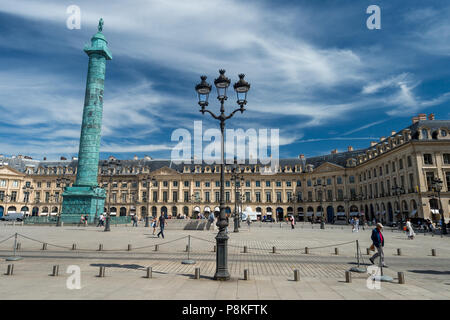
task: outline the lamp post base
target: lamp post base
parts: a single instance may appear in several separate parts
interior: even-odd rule
[[[12,256],[14,257],[9,257],[4,260],[8,261],[15,261],[22,260],[23,258],[19,256]]]
[[[216,255],[216,271],[214,276],[214,280],[226,281],[230,279],[230,275],[228,271],[227,262],[227,242],[229,238],[226,234],[225,229],[221,229],[216,237],[216,246],[217,250]]]
[[[147,217],[149,216],[145,217],[145,227],[149,227],[149,217]]]
[[[239,233],[239,222],[238,218],[234,218],[234,228],[233,232],[237,233],[238,231]]]

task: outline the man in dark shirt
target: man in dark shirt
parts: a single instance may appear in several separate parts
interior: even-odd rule
[[[158,239],[161,234],[163,239],[164,237],[164,230],[165,224],[166,224],[164,215],[160,215],[158,222],[160,228],[160,232],[158,234],[157,233]]]
[[[375,263],[374,261],[379,255],[381,259],[381,263],[383,267],[388,267],[385,265],[384,258],[384,254],[383,250],[384,244],[384,237],[381,232],[383,226],[381,223],[377,223],[376,227],[372,232],[371,238],[373,243],[373,245],[377,250],[377,252],[369,259],[373,265]]]

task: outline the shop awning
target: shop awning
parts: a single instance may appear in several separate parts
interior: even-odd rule
[[[58,213],[57,212],[53,212],[49,214],[52,216],[58,215]]]
[[[344,216],[347,214],[344,212],[337,212],[337,216]]]
[[[359,212],[350,212],[350,216],[355,216],[359,215]]]
[[[198,207],[194,207],[194,212],[200,212],[200,207],[196,206]]]
[[[204,212],[211,212],[211,209],[209,207],[205,207]]]
[[[307,216],[312,216],[313,214],[313,212],[307,212]]]
[[[220,212],[220,207],[215,207],[214,210],[216,212]]]

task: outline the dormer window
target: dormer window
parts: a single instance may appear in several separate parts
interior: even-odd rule
[[[422,129],[421,134],[422,132],[422,139],[428,139],[428,131],[426,129]]]
[[[445,129],[441,129],[441,131],[440,132],[442,137],[446,137],[448,133],[447,132]]]

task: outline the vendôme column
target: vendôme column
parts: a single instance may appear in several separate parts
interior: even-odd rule
[[[63,194],[63,202],[61,214],[62,221],[71,222],[75,222],[79,221],[81,215],[88,215],[90,223],[103,212],[104,204],[106,196],[105,190],[98,186],[98,170],[103,104],[104,83],[105,77],[106,60],[111,60],[112,56],[107,46],[107,41],[102,33],[103,27],[103,19],[100,19],[98,26],[98,31],[91,39],[91,45],[88,44],[83,48],[89,57],[89,62],[84,106],[79,149],[76,180],[72,187],[67,187]]]

